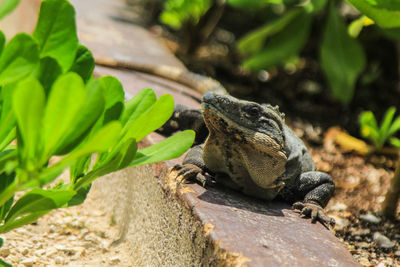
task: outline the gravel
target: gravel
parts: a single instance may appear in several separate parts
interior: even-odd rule
[[[111,224],[111,219],[96,207],[96,201],[88,199],[83,205],[54,211],[39,219],[37,223],[31,224],[2,235],[4,240],[4,244],[0,251],[0,257],[14,266],[20,267],[30,266],[34,267],[49,266],[69,266],[73,267],[88,266],[132,266],[129,259],[130,253],[125,243],[121,242],[118,246],[111,246],[112,242],[118,239],[119,234],[116,226]]]

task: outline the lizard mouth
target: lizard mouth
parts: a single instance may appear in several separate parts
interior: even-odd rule
[[[254,129],[247,127],[241,120],[239,116],[235,116],[233,110],[231,113],[224,109],[219,106],[218,103],[214,103],[214,101],[207,101],[203,98],[201,105],[203,113],[204,120],[206,124],[209,129],[224,133],[226,135],[233,137],[238,141],[244,141],[246,135],[254,135],[257,131]],[[268,137],[265,137],[269,139],[279,146],[281,151],[283,151],[283,145],[280,145],[281,142],[274,136],[265,134]],[[234,105],[234,103],[231,104]]]

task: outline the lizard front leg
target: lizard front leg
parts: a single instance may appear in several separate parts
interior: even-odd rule
[[[298,187],[297,190],[297,197],[302,197],[303,201],[299,201],[293,204],[293,208],[301,211],[301,214],[311,217],[312,222],[315,223],[318,219],[327,229],[329,225],[334,226],[335,222],[333,218],[331,218],[327,215],[323,209],[327,204],[329,200],[332,196],[335,188],[334,182],[328,174],[322,172],[312,171],[303,173],[298,177],[297,182]]]
[[[206,175],[208,171],[206,167],[202,156],[203,152],[203,145],[197,145],[190,149],[183,161],[183,165],[175,165],[174,168],[178,170],[178,176],[181,175],[183,176],[185,180],[190,180],[198,182],[204,186],[211,181],[210,177]]]

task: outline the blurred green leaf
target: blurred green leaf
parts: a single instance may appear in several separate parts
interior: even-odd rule
[[[288,24],[298,16],[302,9],[292,9],[286,13],[282,16],[272,22],[268,22],[268,23],[261,27],[251,31],[248,33],[237,42],[237,47],[239,52],[244,55],[253,55],[260,52],[264,48],[267,38],[272,36],[278,33],[284,29]]]
[[[92,77],[92,74],[95,64],[94,58],[92,54],[88,48],[80,44],[79,44],[75,59],[69,71],[74,72],[75,72],[81,76],[85,83]]]
[[[346,0],[356,8],[363,14],[367,16],[378,24],[381,28],[393,28],[400,27],[400,2],[396,1],[378,1],[374,2],[363,0]]]
[[[109,76],[105,76],[101,78],[100,77],[99,81],[103,89],[104,97],[106,102],[105,107],[104,119],[102,120],[103,125],[113,120],[118,120],[120,117],[124,107],[124,91],[122,85],[115,77]]]
[[[160,16],[160,21],[174,29],[181,29],[182,25],[186,23],[197,24],[202,15],[204,15],[211,6],[211,0],[165,0],[164,3],[164,9]]]
[[[33,72],[32,76],[37,78],[45,89],[46,95],[48,95],[51,87],[55,81],[62,73],[61,67],[60,66],[54,58],[49,57],[45,57],[40,59],[40,63],[37,67],[35,71]]]
[[[19,134],[20,134],[22,140],[18,140],[18,150],[22,149],[21,154],[23,161],[26,160],[30,163],[36,162],[41,148],[40,136],[40,132],[42,125],[42,120],[44,112],[45,98],[44,90],[39,82],[34,78],[28,78],[21,82],[20,82],[15,90],[13,97],[13,108],[16,116]]]
[[[391,127],[393,118],[395,114],[396,110],[396,108],[394,107],[390,107],[385,113],[383,119],[383,121],[379,130],[380,134],[380,144],[382,144],[382,146],[389,136],[389,130]]]
[[[390,144],[394,146],[395,147],[400,148],[400,139],[395,137],[393,137],[389,139]]]
[[[366,16],[361,16],[361,17],[351,22],[351,23],[348,28],[348,32],[351,37],[356,38],[357,38],[359,34],[363,28],[365,24],[365,20],[368,19]]]
[[[122,143],[123,142],[130,138],[134,138],[137,142],[150,133],[161,127],[171,116],[173,112],[174,106],[174,101],[171,95],[166,94],[161,96],[149,109],[136,119],[128,129],[126,133],[122,139]]]
[[[95,132],[98,128],[94,128],[93,126],[99,119],[104,110],[105,103],[101,86],[98,82],[89,82],[86,86],[86,97],[85,102],[82,108],[73,121],[71,126],[61,140],[57,150],[56,149],[55,154],[60,155],[70,152],[74,148],[85,138],[87,137],[89,132],[91,131]]]
[[[10,144],[10,142],[16,138],[16,133],[15,129],[16,123],[16,119],[14,113],[12,109],[12,98],[15,88],[15,84],[7,84],[9,85],[4,85],[1,89],[0,93],[1,99],[0,130],[0,151]]]
[[[121,117],[121,122],[127,127],[156,102],[156,96],[153,90],[152,90],[148,88],[142,90],[135,96],[127,102],[125,104],[125,108],[123,113]]]
[[[71,128],[81,113],[85,103],[86,97],[85,86],[81,77],[75,73],[71,72],[60,76],[54,84],[50,92],[48,99],[43,121],[43,130],[42,135],[45,146],[43,155],[46,161],[59,147],[61,144],[61,140]]]
[[[1,259],[0,260],[0,266],[3,267],[14,267],[12,265],[8,263]]]
[[[250,69],[254,70],[267,69],[282,63],[287,60],[297,55],[303,47],[309,35],[310,26],[312,17],[303,10],[303,11],[299,13],[282,30],[272,37],[261,52],[244,61],[243,66]]]
[[[91,188],[91,184],[88,185],[88,186],[80,188],[75,195],[71,198],[67,204],[68,207],[79,205],[83,203],[87,196]]]
[[[15,173],[8,174],[4,172],[1,172],[0,177],[0,194],[9,186],[14,182],[15,178]],[[12,203],[13,205],[14,196],[11,196],[0,208],[0,221],[3,221],[11,207]]]
[[[190,130],[186,130],[178,133],[154,145],[145,148],[137,152],[135,159],[130,163],[130,166],[135,166],[157,162],[172,159],[181,156],[184,152],[190,148],[193,143],[195,135],[194,131]]]
[[[41,57],[50,56],[57,60],[63,71],[66,72],[71,66],[74,61],[77,49],[78,49],[78,40],[76,32],[75,17],[75,12],[73,7],[67,0],[44,0],[41,4],[39,17],[33,36],[39,44],[40,55]]]
[[[5,46],[6,40],[6,38],[3,32],[1,30],[0,32],[0,54],[2,53]]]
[[[21,0],[4,0],[0,5],[0,19],[1,19],[13,11],[18,5],[20,1]]]
[[[285,2],[282,0],[228,0],[227,2],[232,6],[236,8],[245,9],[249,9],[251,10],[264,8],[270,4],[282,4]]]
[[[337,12],[335,6],[331,3],[327,20],[323,36],[323,40],[320,49],[320,55],[322,68],[325,74],[331,88],[333,96],[337,99],[346,104],[352,100],[356,81],[360,73],[364,70],[366,63],[364,52],[358,41],[349,36],[344,23]]]
[[[9,212],[5,220],[7,222],[12,221],[25,214],[51,210],[57,208],[63,207],[76,193],[72,190],[44,190],[39,188],[35,188],[23,195],[13,206]]]
[[[35,68],[39,61],[38,50],[37,44],[35,42],[29,35],[22,33],[16,35],[6,46],[0,58],[0,85],[3,85],[21,80],[26,77],[35,70]]]

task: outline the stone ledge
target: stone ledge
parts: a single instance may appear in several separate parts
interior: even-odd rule
[[[319,224],[312,224],[291,210],[288,204],[279,202],[263,202],[223,188],[218,187],[205,189],[196,184],[177,185],[175,172],[168,172],[168,168],[182,160],[178,159],[172,161],[129,169],[100,178],[95,182],[89,195],[117,224],[120,230],[120,238],[114,241],[114,246],[125,246],[130,248],[133,266],[359,266],[350,254],[333,235]],[[162,46],[156,38],[140,27],[114,20],[124,6],[124,0],[73,0],[77,13],[80,40],[92,50],[95,56],[135,61],[152,64],[164,64],[184,68],[182,64]],[[111,74],[117,76],[123,83],[129,98],[145,87],[152,87],[158,95],[168,92],[173,94],[177,102],[195,107],[200,96],[181,85],[152,76],[125,71],[102,68],[96,68],[100,75]],[[23,4],[14,22],[10,19],[10,34],[21,30],[21,19],[38,7],[39,0],[30,0]],[[150,145],[162,139],[158,134],[151,134],[141,145]],[[33,15],[31,24],[24,24],[29,31],[34,26]]]
[[[144,266],[288,266],[359,266],[350,254],[334,236],[320,224],[312,224],[291,210],[289,204],[278,202],[267,203],[247,197],[239,193],[218,187],[205,189],[196,184],[177,186],[175,172],[167,172],[168,168],[182,161],[178,159],[172,161],[126,170],[100,179],[94,183],[90,196],[101,200],[100,204],[115,218],[121,229],[121,237],[115,244],[123,243],[131,248],[133,265]],[[153,64],[164,64],[184,68],[182,64],[164,48],[155,37],[139,27],[110,19],[116,16],[113,12],[123,8],[122,1],[114,1],[101,0],[101,9],[97,11],[93,18],[87,17],[85,11],[95,0],[79,1],[74,1],[78,10],[78,23],[81,39],[93,52],[95,56]],[[121,80],[128,95],[135,95],[141,88],[150,87],[159,95],[167,92],[172,94],[177,102],[188,106],[197,107],[200,96],[186,87],[160,78],[128,71],[116,70],[104,68],[97,68],[98,74],[113,74]],[[142,145],[149,145],[161,140],[159,135],[151,134]],[[106,29],[104,36],[97,36],[101,29]],[[94,25],[88,23],[95,18],[98,24]]]

